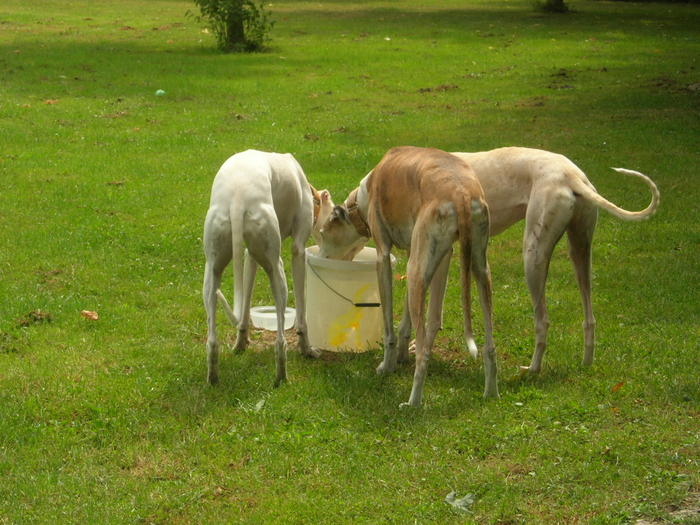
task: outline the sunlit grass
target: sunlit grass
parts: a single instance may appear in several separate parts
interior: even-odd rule
[[[639,516],[662,517],[699,488],[699,364],[697,156],[700,12],[696,5],[577,1],[569,15],[547,16],[532,10],[529,2],[274,2],[270,8],[277,21],[268,53],[225,56],[214,51],[214,39],[184,15],[193,5],[178,1],[70,2],[5,0],[0,11],[0,485],[0,522],[293,523],[626,523]],[[591,370],[581,368],[582,337],[580,300],[564,243],[555,250],[548,288],[551,328],[544,370],[539,378],[519,378],[516,366],[528,363],[533,343],[532,317],[520,258],[521,226],[493,239],[490,246],[501,400],[483,402],[483,369],[465,353],[455,264],[421,411],[399,411],[398,404],[408,398],[412,374],[410,365],[383,379],[373,374],[381,351],[303,360],[290,344],[289,384],[273,390],[273,355],[269,335],[254,333],[252,350],[241,357],[224,351],[218,388],[205,384],[201,232],[213,175],[229,154],[249,148],[293,152],[316,187],[327,187],[340,202],[389,147],[400,144],[429,145],[455,152],[521,144],[563,152],[583,169],[602,194],[625,208],[640,209],[649,201],[644,188],[608,169],[618,165],[647,173],[658,183],[662,197],[660,212],[647,223],[623,223],[601,213],[594,246],[594,306],[598,325],[596,362]],[[450,491],[475,495],[471,514],[459,514],[443,501]],[[254,302],[270,304],[269,286],[259,274]],[[234,330],[222,323],[222,340],[231,345]],[[97,322],[80,316],[81,309],[99,312]]]

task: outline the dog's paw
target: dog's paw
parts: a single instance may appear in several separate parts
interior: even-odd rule
[[[483,398],[486,399],[500,399],[500,395],[498,391],[497,386],[495,389],[487,390],[484,391]]]
[[[519,369],[519,376],[522,377],[529,375],[537,375],[539,372],[539,370],[535,370],[533,369],[529,366],[520,366]]]
[[[385,361],[382,361],[377,367],[375,372],[379,375],[386,375],[394,372],[396,366],[392,366],[388,365]]]
[[[235,344],[233,349],[234,353],[239,354],[244,352],[248,346],[249,342],[247,331],[239,331]]]
[[[410,402],[406,402],[400,403],[399,408],[401,410],[409,410],[416,409],[420,408],[420,404],[414,404],[409,401]]]
[[[300,348],[300,353],[304,356],[310,358],[316,359],[320,357],[322,354],[321,350],[317,348],[311,347],[307,347],[305,348]]]

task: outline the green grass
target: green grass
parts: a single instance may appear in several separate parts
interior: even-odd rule
[[[639,517],[664,518],[700,487],[700,306],[700,237],[697,176],[700,168],[700,11],[697,5],[571,1],[574,12],[564,16],[535,13],[528,1],[275,2],[272,49],[264,54],[224,55],[214,52],[214,39],[184,15],[194,4],[178,1],[3,1],[0,15],[0,523],[628,523]],[[501,400],[483,402],[483,369],[464,352],[455,265],[421,411],[399,411],[410,390],[411,366],[385,379],[373,374],[381,351],[305,360],[290,348],[289,384],[273,390],[273,353],[268,339],[256,333],[252,351],[240,357],[224,352],[218,388],[205,384],[205,322],[200,293],[203,264],[201,229],[214,173],[229,154],[249,148],[294,152],[314,186],[329,188],[340,202],[389,147],[402,143],[468,151],[514,144],[561,151],[580,165],[602,194],[626,208],[639,209],[649,201],[644,187],[607,169],[617,165],[646,172],[658,183],[663,201],[657,215],[643,224],[623,223],[601,213],[594,246],[594,306],[598,324],[597,357],[592,369],[581,368],[582,332],[579,299],[564,243],[555,251],[548,288],[551,328],[544,370],[536,379],[519,378],[515,369],[529,360],[533,340],[532,315],[523,277],[518,226],[490,244]],[[471,514],[457,514],[443,499],[451,491],[475,496]],[[254,302],[270,303],[269,286],[259,275]],[[221,322],[223,339],[231,345],[234,330]],[[100,313],[96,323],[79,316],[84,309]]]

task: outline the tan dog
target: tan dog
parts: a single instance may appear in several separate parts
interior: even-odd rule
[[[401,147],[389,150],[376,167],[349,196],[344,206],[336,206],[321,230],[320,256],[349,260],[372,237],[376,243],[380,294],[384,320],[384,359],[377,369],[377,373],[389,373],[395,369],[397,361],[397,343],[393,329],[392,272],[389,253],[394,245],[409,252],[407,271],[407,310],[416,329],[416,364],[413,385],[408,405],[419,406],[433,342],[440,325],[441,311],[453,243],[459,240],[462,271],[461,280],[465,335],[470,352],[476,356],[476,347],[472,333],[470,309],[470,269],[474,271],[479,291],[484,320],[486,342],[483,355],[485,370],[485,397],[498,397],[496,361],[492,333],[491,281],[486,256],[489,225],[489,211],[481,188],[469,166],[453,155],[436,149]],[[429,323],[425,325],[425,300],[428,286],[430,290]]]
[[[548,322],[545,298],[545,287],[549,264],[554,247],[565,231],[568,235],[570,256],[572,260],[581,294],[584,313],[584,365],[592,364],[594,353],[594,335],[595,323],[591,303],[591,245],[599,207],[622,220],[637,221],[646,219],[655,213],[659,203],[659,190],[648,177],[636,171],[614,168],[618,172],[640,178],[651,189],[652,199],[647,208],[636,213],[622,209],[600,196],[581,170],[565,156],[541,150],[516,147],[507,147],[479,153],[454,153],[473,169],[484,191],[490,214],[490,235],[496,235],[525,217],[523,249],[526,278],[534,308],[536,339],[535,348],[530,367],[520,367],[535,374],[540,371],[547,336]],[[407,353],[399,358],[407,358]]]

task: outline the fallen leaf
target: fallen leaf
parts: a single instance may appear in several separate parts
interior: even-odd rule
[[[85,310],[81,310],[80,315],[84,318],[90,320],[95,321],[99,319],[99,316],[97,312],[93,311]]]
[[[395,275],[395,279],[401,281],[406,279],[406,275],[403,275],[398,273]]]
[[[44,101],[45,106],[46,105],[54,105],[58,103],[60,101],[57,99],[48,99]]]
[[[625,381],[621,381],[616,384],[611,388],[611,392],[613,393],[617,392],[625,385]]]

